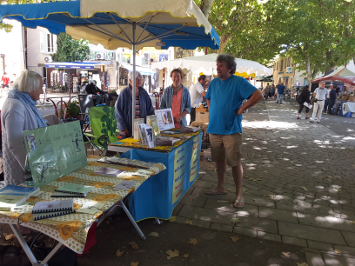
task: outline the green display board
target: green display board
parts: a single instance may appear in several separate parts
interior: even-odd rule
[[[32,130],[24,131],[23,136],[24,134],[25,145],[27,150],[29,163],[35,187],[41,187],[61,177],[69,174],[74,171],[87,166],[87,160],[83,140],[82,133],[79,121],[45,127]]]

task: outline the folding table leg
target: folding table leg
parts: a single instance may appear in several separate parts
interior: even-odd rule
[[[42,262],[38,262],[34,255],[21,234],[16,226],[17,225],[9,224],[10,228],[11,228],[22,247],[23,249],[30,261],[33,266],[48,266],[47,262],[51,259],[58,250],[63,244],[59,242],[56,246],[46,257]]]
[[[155,220],[158,225],[162,224],[162,222],[157,218],[155,218]]]
[[[140,229],[136,222],[131,215],[129,211],[125,205],[122,200],[119,203],[118,201],[118,205],[120,205],[123,209],[133,225],[140,236],[143,240],[146,240],[146,238],[143,233]]]
[[[30,261],[32,265],[40,265],[37,261],[29,247],[25,241],[22,235],[16,226],[17,225],[9,224],[10,227],[14,233],[16,237],[21,245],[23,249]]]

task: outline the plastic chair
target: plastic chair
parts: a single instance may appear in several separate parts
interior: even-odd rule
[[[88,109],[92,134],[84,132],[84,135],[88,137],[93,148],[97,148],[101,154],[103,153],[107,153],[108,144],[119,141],[119,139],[116,134],[118,133],[117,128],[117,122],[115,116],[115,108],[110,106],[95,106]]]

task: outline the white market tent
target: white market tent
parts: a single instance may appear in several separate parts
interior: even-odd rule
[[[206,75],[217,74],[216,67],[216,61],[218,54],[210,54],[208,55],[182,58],[169,61],[159,62],[152,63],[151,68],[160,70],[166,68],[171,70],[175,68],[187,69],[192,71],[196,74],[202,73]],[[243,59],[239,58],[236,58],[237,68],[237,75],[240,76],[247,77],[252,76],[252,77],[264,75],[271,75],[272,71],[268,68],[257,62]]]

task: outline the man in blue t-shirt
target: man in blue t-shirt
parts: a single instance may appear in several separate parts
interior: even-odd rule
[[[277,99],[276,103],[278,103],[282,104],[282,100],[284,96],[285,88],[284,83],[282,83],[278,86],[278,90]]]
[[[242,113],[260,101],[263,97],[260,91],[253,86],[244,78],[232,75],[236,72],[236,65],[234,56],[223,54],[217,57],[217,71],[218,77],[212,80],[205,96],[209,109],[209,124],[206,132],[209,133],[211,146],[212,160],[216,162],[217,168],[218,184],[216,188],[206,191],[205,194],[210,195],[216,195],[227,194],[224,183],[225,181],[226,163],[232,167],[232,172],[236,188],[236,202],[232,205],[236,208],[241,208],[245,205],[242,195],[242,189],[243,169],[240,161],[241,157],[242,133]],[[243,106],[242,103],[244,99],[249,99]]]

